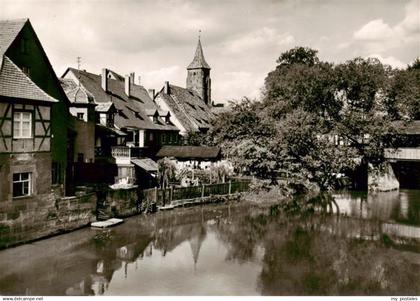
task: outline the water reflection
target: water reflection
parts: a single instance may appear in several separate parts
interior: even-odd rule
[[[392,220],[400,223],[412,225],[420,225],[420,190],[401,190],[399,191],[395,191],[378,193],[354,192],[349,191],[345,192],[335,193],[334,197],[340,209],[341,213],[349,216],[358,217],[366,219],[376,219],[384,221],[388,221]],[[333,212],[336,212],[335,207]]]
[[[403,190],[398,192],[370,195],[363,193],[340,192],[335,195],[336,205],[331,207],[332,214],[318,214],[303,218],[285,218],[276,210],[244,204],[198,207],[127,219],[123,225],[104,231],[86,229],[0,252],[0,294],[7,295],[267,295],[419,295],[420,285],[416,280],[420,262],[420,204],[420,191]],[[340,211],[339,219],[335,214]]]

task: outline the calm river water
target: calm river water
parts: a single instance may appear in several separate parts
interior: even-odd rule
[[[336,205],[331,210],[338,214],[319,214],[303,218],[283,218],[275,208],[253,206],[242,203],[187,208],[145,216],[139,216],[126,219],[125,223],[109,230],[96,230],[87,228],[67,234],[6,250],[0,251],[0,295],[285,295],[420,295],[419,273],[420,269],[420,190],[402,190],[398,192],[369,195],[365,193],[335,193]]]

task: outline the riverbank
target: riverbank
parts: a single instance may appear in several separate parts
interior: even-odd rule
[[[364,223],[359,219],[351,219],[343,217],[315,215],[300,219],[287,219],[271,209],[272,203],[267,202],[251,203],[245,200],[180,208],[173,210],[127,217],[125,223],[107,230],[82,229],[63,235],[0,251],[0,295],[21,295],[25,293],[33,295],[229,295],[292,295],[296,294],[319,295],[410,295],[419,293],[420,289],[417,283],[413,283],[420,263],[420,253],[403,251],[393,246],[384,245],[383,240],[371,240],[380,233],[375,220]],[[359,233],[366,233],[366,238],[359,237]],[[220,281],[208,281],[209,277]]]

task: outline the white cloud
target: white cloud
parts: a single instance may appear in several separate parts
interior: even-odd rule
[[[295,41],[294,37],[288,33],[278,33],[276,29],[265,27],[260,29],[243,35],[227,44],[227,49],[233,53],[237,53],[245,51],[254,50],[263,47],[270,47],[277,46],[292,45]]]
[[[368,55],[367,57],[380,59],[379,60],[384,64],[386,64],[391,66],[395,68],[402,68],[406,67],[406,64],[396,58],[392,56],[390,56],[384,57],[378,54],[370,54],[372,55]]]
[[[405,8],[405,13],[406,11],[405,17],[400,23],[396,25],[394,29],[395,33],[401,37],[406,41],[417,41],[418,44],[420,40],[420,1],[411,1]]]
[[[353,34],[353,36],[356,40],[360,40],[375,41],[380,40],[389,39],[393,37],[394,33],[393,29],[381,19],[378,19],[371,21],[365,25]]]
[[[390,26],[389,24],[385,23],[383,19],[376,19],[369,22],[363,26],[358,30],[354,32],[353,37],[356,40],[371,42],[383,42],[383,46],[387,48],[397,47],[401,45],[401,43],[409,43],[415,41],[419,42],[420,38],[420,1],[415,0],[408,3],[405,8],[405,18],[394,26]]]
[[[216,99],[216,101],[236,100],[241,97],[246,96],[252,98],[259,98],[260,96],[261,89],[264,83],[265,74],[257,74],[244,71],[236,71],[234,72],[227,72],[223,73],[221,77],[223,80],[219,82],[217,87],[220,94],[224,96],[223,99]]]
[[[165,80],[180,86],[185,86],[186,74],[185,68],[193,58],[199,28],[203,30],[202,39],[205,56],[211,67],[212,93],[214,100],[237,99],[244,95],[257,96],[267,73],[274,68],[276,59],[283,52],[298,44],[318,49],[323,60],[338,62],[347,60],[357,56],[365,57],[369,54],[378,54],[385,58],[393,57],[406,63],[418,56],[419,46],[418,0],[344,1],[324,0],[321,5],[316,1],[229,0],[225,1],[161,0],[107,0],[101,1],[59,0],[0,0],[0,19],[29,17],[55,70],[61,75],[68,66],[76,67],[76,56],[82,56],[82,68],[94,73],[100,73],[101,68],[108,67],[122,74],[133,72],[142,76],[142,83],[148,88],[161,88]],[[383,20],[377,25],[386,31],[391,29],[395,38],[373,41],[352,39],[354,33],[373,20]]]
[[[168,82],[173,83],[177,81],[179,73],[185,74],[184,73],[180,66],[176,65],[176,66],[165,67],[160,69],[143,72],[141,76],[142,84],[143,85],[147,87],[154,87],[158,89],[162,87],[163,87],[165,81],[170,81]]]
[[[353,39],[350,40],[347,48],[351,48],[358,55],[364,52],[363,56],[374,53],[376,56],[380,55],[383,61],[395,67],[401,68],[407,65],[395,57],[404,57],[405,61],[410,60],[417,56],[420,50],[420,1],[415,0],[407,2],[404,8],[404,14],[400,21],[391,25],[390,21],[386,22],[383,18],[378,18],[368,22],[357,30],[353,32]]]

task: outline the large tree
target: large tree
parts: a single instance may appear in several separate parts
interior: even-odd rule
[[[320,61],[315,50],[302,47],[297,47],[282,54],[277,61],[277,67],[266,76],[262,101],[252,101],[247,99],[233,106],[231,111],[221,114],[214,122],[214,126],[209,135],[211,142],[222,146],[225,155],[229,157],[241,171],[274,181],[279,174],[286,174],[290,177],[305,177],[316,183],[324,190],[332,186],[338,173],[353,169],[357,163],[368,161],[379,165],[384,159],[384,149],[396,145],[396,129],[391,121],[402,114],[407,114],[400,107],[408,107],[412,118],[417,114],[416,99],[408,94],[417,89],[415,82],[419,69],[417,64],[403,71],[396,71],[374,59],[357,58],[338,65]],[[398,77],[410,77],[406,82]]]

